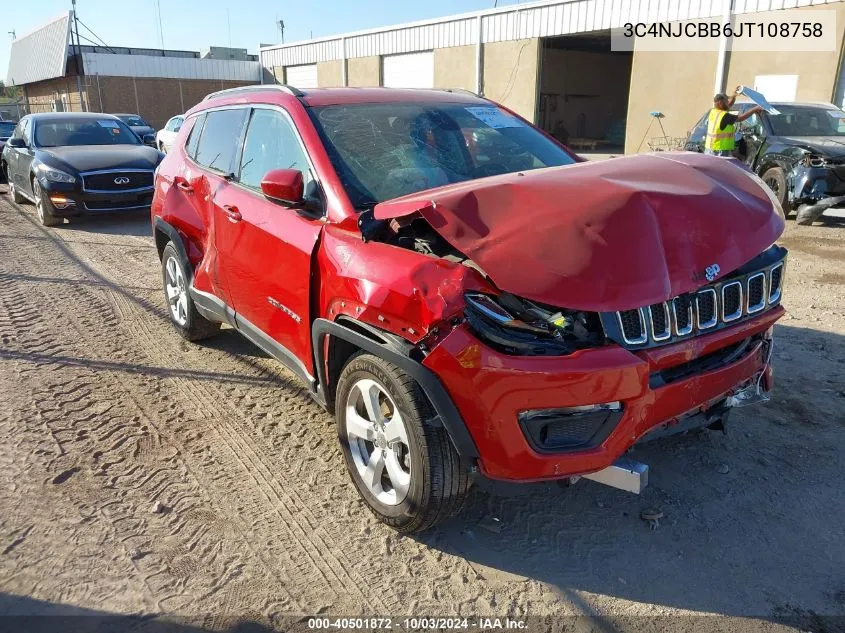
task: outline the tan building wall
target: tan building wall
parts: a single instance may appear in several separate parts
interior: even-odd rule
[[[376,87],[381,85],[381,60],[380,56],[370,56],[368,57],[351,58],[347,60],[347,64],[348,82],[349,86],[362,87]]]
[[[343,87],[343,62],[340,60],[333,60],[335,61],[317,62],[317,78],[319,87]]]
[[[472,91],[476,90],[476,46],[472,45],[434,49],[434,88],[460,88]]]
[[[548,48],[544,53],[542,68],[540,126],[560,138],[565,138],[564,130],[571,137],[578,137],[603,139],[611,125],[625,120],[627,113],[627,101],[632,55],[623,53],[599,53]]]
[[[98,76],[82,76],[83,88],[88,111],[114,113],[137,113],[149,122],[152,127],[159,129],[174,115],[183,113],[198,103],[208,94],[222,89],[248,85],[244,82],[212,80],[185,80],[166,78],[145,78]],[[48,112],[52,110],[52,103],[55,98],[67,95],[69,103],[68,111],[82,111],[75,77],[71,76],[25,85],[31,112]]]
[[[756,75],[799,75],[797,87],[796,101],[829,101],[833,100],[841,49],[834,52],[733,52],[729,55],[726,92],[730,93],[739,84],[753,86]],[[845,30],[845,2],[811,7],[802,7],[802,11],[811,10],[836,10],[836,42],[842,43]],[[742,16],[745,21],[757,21],[766,14],[750,14]]]
[[[648,139],[662,135],[658,122],[648,114],[652,111],[661,111],[665,116],[661,121],[669,137],[684,137],[712,103],[718,52],[638,52],[634,50],[627,117],[625,153],[648,151]]]
[[[485,96],[508,107],[532,122],[535,120],[539,74],[540,39],[528,39],[491,43],[483,45],[483,92]]]

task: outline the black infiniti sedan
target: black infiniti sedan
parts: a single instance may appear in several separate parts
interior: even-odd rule
[[[92,113],[44,113],[28,115],[22,118],[7,142],[0,157],[0,168],[6,175],[13,200],[18,203],[28,200],[35,204],[38,218],[44,226],[54,226],[62,223],[63,218],[83,215],[149,209],[152,200],[154,171],[164,155],[155,149],[144,145],[124,122],[112,115]]]
[[[774,191],[786,214],[795,211],[797,224],[810,224],[830,208],[845,206],[845,111],[831,104],[803,103],[773,103],[779,114],[756,114],[737,125],[737,140],[736,157],[742,160]],[[703,151],[709,113],[705,113],[689,135],[684,148],[689,151]],[[736,103],[732,109],[741,112],[754,105],[753,103]]]

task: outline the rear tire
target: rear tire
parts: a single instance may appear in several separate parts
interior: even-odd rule
[[[470,487],[469,466],[458,454],[446,430],[427,422],[435,415],[422,390],[415,380],[396,366],[376,356],[362,353],[352,358],[344,368],[338,381],[336,408],[336,420],[340,444],[349,473],[359,493],[369,508],[379,520],[402,533],[418,532],[432,527],[452,516],[460,510]]]
[[[54,227],[63,223],[63,218],[56,216],[54,212],[54,208],[46,192],[42,190],[37,178],[32,178],[32,188],[35,200],[36,214],[39,221],[44,227]]]
[[[168,242],[162,253],[162,274],[165,300],[170,321],[184,339],[191,341],[196,341],[213,336],[219,331],[221,324],[207,320],[198,312],[189,292],[189,277],[184,267],[177,251],[172,242]]]
[[[789,215],[791,210],[787,199],[787,186],[785,173],[781,167],[771,167],[762,174],[761,178],[764,182],[773,192],[777,198],[783,210],[784,218]]]

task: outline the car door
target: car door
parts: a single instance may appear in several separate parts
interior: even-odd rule
[[[212,293],[224,301],[228,306],[233,307],[231,289],[223,271],[223,265],[218,247],[217,231],[226,228],[228,221],[223,210],[215,206],[215,198],[231,186],[231,180],[242,140],[242,135],[249,112],[248,107],[238,107],[207,111],[192,161],[193,165],[188,161],[185,169],[176,179],[176,184],[195,207],[207,232],[204,242],[206,247],[202,263],[195,273],[195,289]],[[191,137],[185,151],[191,151]]]
[[[260,189],[261,180],[269,170],[283,168],[297,169],[302,172],[306,191],[318,190],[309,158],[291,117],[282,108],[271,106],[254,106],[250,117],[234,183],[230,187],[217,190],[214,200],[215,206],[226,219],[217,229],[218,249],[240,328],[268,337],[276,347],[273,353],[294,356],[308,373],[312,371],[310,339],[310,302],[312,254],[323,225],[321,214],[305,213],[265,198]]]
[[[22,139],[26,143],[27,147],[21,148],[9,148],[8,165],[9,179],[21,190],[31,193],[31,184],[28,177],[29,171],[32,161],[31,141],[29,132],[32,119],[24,118],[20,122],[14,133],[13,137]]]

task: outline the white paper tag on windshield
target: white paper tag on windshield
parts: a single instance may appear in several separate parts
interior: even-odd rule
[[[114,128],[119,129],[119,125],[116,121],[106,120],[98,120],[98,124],[103,127],[106,128]]]
[[[484,106],[466,107],[467,111],[474,116],[490,127],[496,129],[500,128],[521,127],[522,123],[519,120],[496,107]]]

